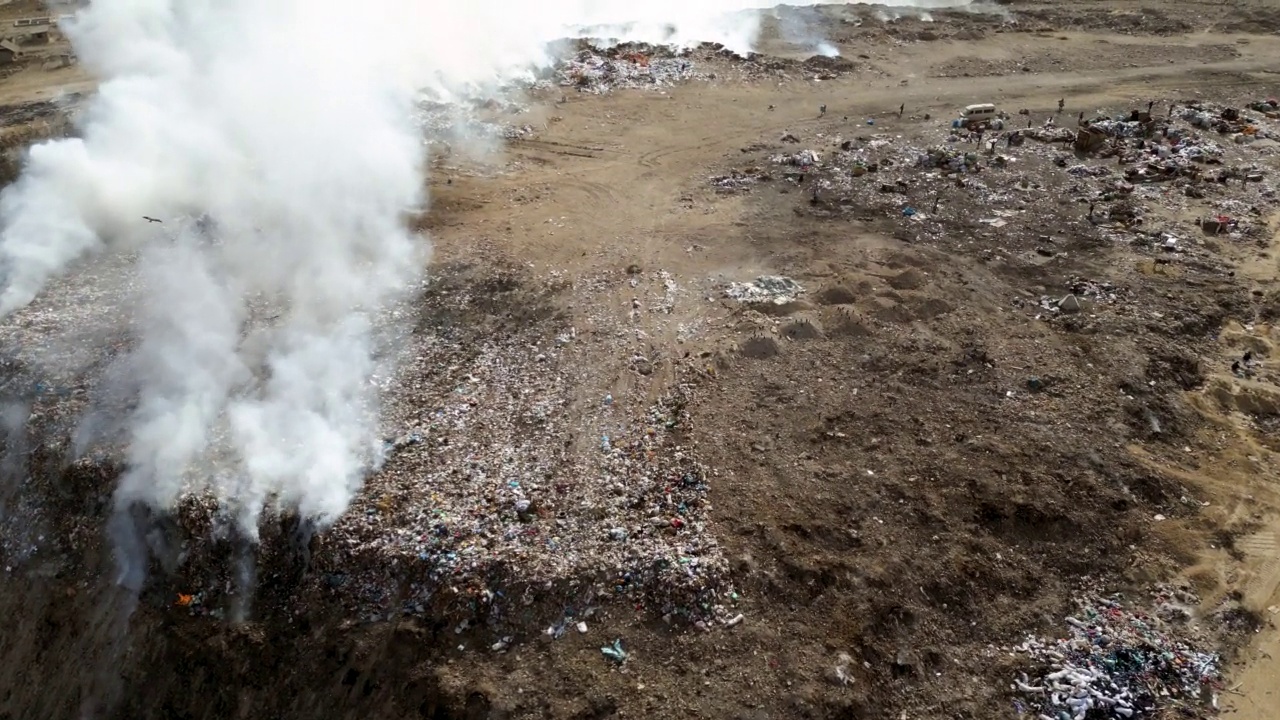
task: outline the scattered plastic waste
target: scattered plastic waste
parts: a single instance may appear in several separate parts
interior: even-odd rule
[[[1039,666],[1035,673],[1023,673],[1010,688],[1024,700],[1020,716],[1058,720],[1128,720],[1172,716],[1158,714],[1169,709],[1184,708],[1212,701],[1212,693],[1221,683],[1219,655],[1201,652],[1167,633],[1160,618],[1125,609],[1117,599],[1091,598],[1081,601],[1077,616],[1067,617],[1068,637],[1052,641],[1031,637],[1014,649]]]
[[[601,651],[604,656],[620,664],[626,661],[628,654],[623,648],[620,639],[616,639],[612,645],[601,647]]]
[[[794,301],[804,291],[800,284],[790,278],[783,276],[762,276],[749,283],[732,283],[726,292],[729,297],[744,302],[757,303],[766,302],[781,304]]]
[[[802,150],[792,154],[781,154],[772,156],[769,160],[775,164],[796,166],[803,169],[817,166],[821,164],[821,157],[816,151],[810,150]]]
[[[574,88],[581,92],[595,94],[603,94],[619,88],[640,89],[670,87],[680,83],[702,77],[691,59],[680,57],[658,57],[646,52],[628,52],[611,56],[585,48],[556,68],[556,75],[560,86]]]

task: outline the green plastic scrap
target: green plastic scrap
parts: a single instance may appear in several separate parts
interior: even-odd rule
[[[613,644],[609,646],[601,647],[601,651],[604,656],[617,662],[622,663],[627,659],[628,655],[622,647],[620,639],[616,639]]]

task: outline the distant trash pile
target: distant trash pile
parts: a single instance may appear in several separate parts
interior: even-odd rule
[[[731,298],[746,303],[764,303],[783,304],[795,301],[798,296],[804,292],[802,286],[791,278],[783,276],[761,276],[754,281],[747,283],[732,282],[725,293]]]
[[[616,57],[609,57],[590,50],[583,50],[564,62],[555,70],[560,86],[576,88],[583,93],[602,94],[621,88],[646,89],[671,86],[699,77],[691,60],[684,57],[656,57],[640,52],[621,53]]]
[[[979,165],[977,153],[967,153],[940,145],[929,148],[927,152],[920,154],[917,158],[917,166],[924,168],[943,168],[953,172],[964,172],[975,168]]]
[[[1164,631],[1165,623],[1153,616],[1127,610],[1115,599],[1090,598],[1081,602],[1081,611],[1074,617],[1068,617],[1069,637],[1052,641],[1031,637],[1014,649],[1042,668],[1033,678],[1025,673],[1013,685],[1017,715],[1042,720],[1129,720],[1164,716],[1156,713],[1174,708],[1187,709],[1208,702],[1216,704],[1216,690],[1221,683],[1220,656],[1198,651]]]

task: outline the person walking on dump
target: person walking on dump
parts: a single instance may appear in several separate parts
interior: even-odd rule
[[[820,117],[825,116],[827,110],[827,106],[825,104],[821,104],[823,105],[820,105],[820,111],[819,115]]]
[[[1058,102],[1058,110],[1059,112],[1063,111],[1065,104],[1065,99],[1060,99]]]
[[[899,111],[899,115],[900,119],[903,116],[905,108],[905,103],[901,104],[900,105]]]

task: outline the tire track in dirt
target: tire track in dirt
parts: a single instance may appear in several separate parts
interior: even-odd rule
[[[566,191],[566,195],[579,195],[584,199],[597,206],[617,204],[618,200],[616,192],[607,184],[578,177],[559,178],[557,182],[557,191]]]
[[[1280,543],[1277,543],[1277,530],[1280,530],[1280,522],[1276,528],[1262,531],[1250,536],[1234,540],[1235,547],[1247,556],[1246,564],[1252,567],[1251,578],[1246,584],[1244,592],[1246,603],[1250,605],[1256,604],[1260,607],[1268,607],[1280,586]]]
[[[597,159],[613,151],[599,146],[583,145],[531,138],[518,138],[510,141],[510,146],[514,149],[520,149],[530,152],[546,153],[551,155]]]
[[[508,147],[513,151],[529,157],[536,157],[540,162],[549,163],[556,169],[554,187],[557,194],[561,192],[570,197],[577,195],[583,200],[598,205],[605,203],[614,204],[619,200],[617,194],[608,183],[590,179],[592,175],[607,173],[612,164],[608,156],[616,153],[600,145],[589,145],[529,138],[511,140]],[[586,160],[602,161],[602,163],[585,163]]]

